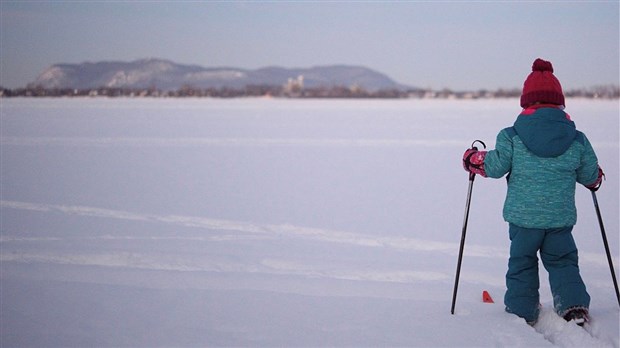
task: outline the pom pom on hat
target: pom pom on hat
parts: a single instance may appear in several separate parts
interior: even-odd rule
[[[523,90],[521,97],[521,107],[526,108],[536,103],[560,105],[565,105],[565,99],[562,90],[561,84],[553,74],[553,67],[551,62],[539,58],[534,61],[532,68],[532,73],[530,73],[524,83]]]
[[[554,72],[553,67],[551,62],[543,60],[539,58],[534,61],[532,68],[532,71],[542,71],[540,72],[548,71],[552,73]]]

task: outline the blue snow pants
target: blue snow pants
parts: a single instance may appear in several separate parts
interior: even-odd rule
[[[523,318],[528,322],[535,322],[539,314],[539,273],[537,252],[539,252],[543,264],[549,275],[549,281],[554,303],[555,310],[561,315],[568,309],[575,306],[589,308],[590,298],[579,272],[577,248],[572,235],[572,226],[562,228],[546,229],[536,229],[524,228],[510,223],[509,230],[511,243],[506,282],[507,290],[504,300],[507,312],[515,314]]]

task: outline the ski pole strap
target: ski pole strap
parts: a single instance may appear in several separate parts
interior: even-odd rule
[[[483,147],[483,149],[486,149],[486,145],[483,141],[479,140],[474,140],[472,143],[472,144],[470,148],[475,149],[477,150],[477,146],[476,148],[475,143],[480,143]]]

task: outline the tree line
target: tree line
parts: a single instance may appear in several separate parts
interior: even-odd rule
[[[370,91],[359,86],[339,86],[304,88],[288,88],[284,86],[266,85],[250,85],[240,88],[223,87],[217,88],[202,88],[186,85],[178,89],[166,91],[155,87],[141,88],[104,87],[83,89],[71,88],[45,88],[41,86],[30,86],[23,88],[11,89],[0,87],[0,97],[141,97],[172,98],[195,97],[230,98],[255,97],[304,98],[382,98],[457,99],[510,98],[521,96],[521,89],[508,89],[465,91],[455,91],[448,89],[437,90],[427,89],[385,89]],[[564,92],[566,97],[577,97],[599,99],[620,99],[620,86],[600,86],[599,87],[568,90]]]

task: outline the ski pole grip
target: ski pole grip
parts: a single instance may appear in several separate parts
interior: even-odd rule
[[[486,149],[486,145],[483,141],[479,140],[474,140],[472,143],[471,148],[477,150],[479,149],[475,146],[476,143],[480,143],[483,147],[483,149]]]

